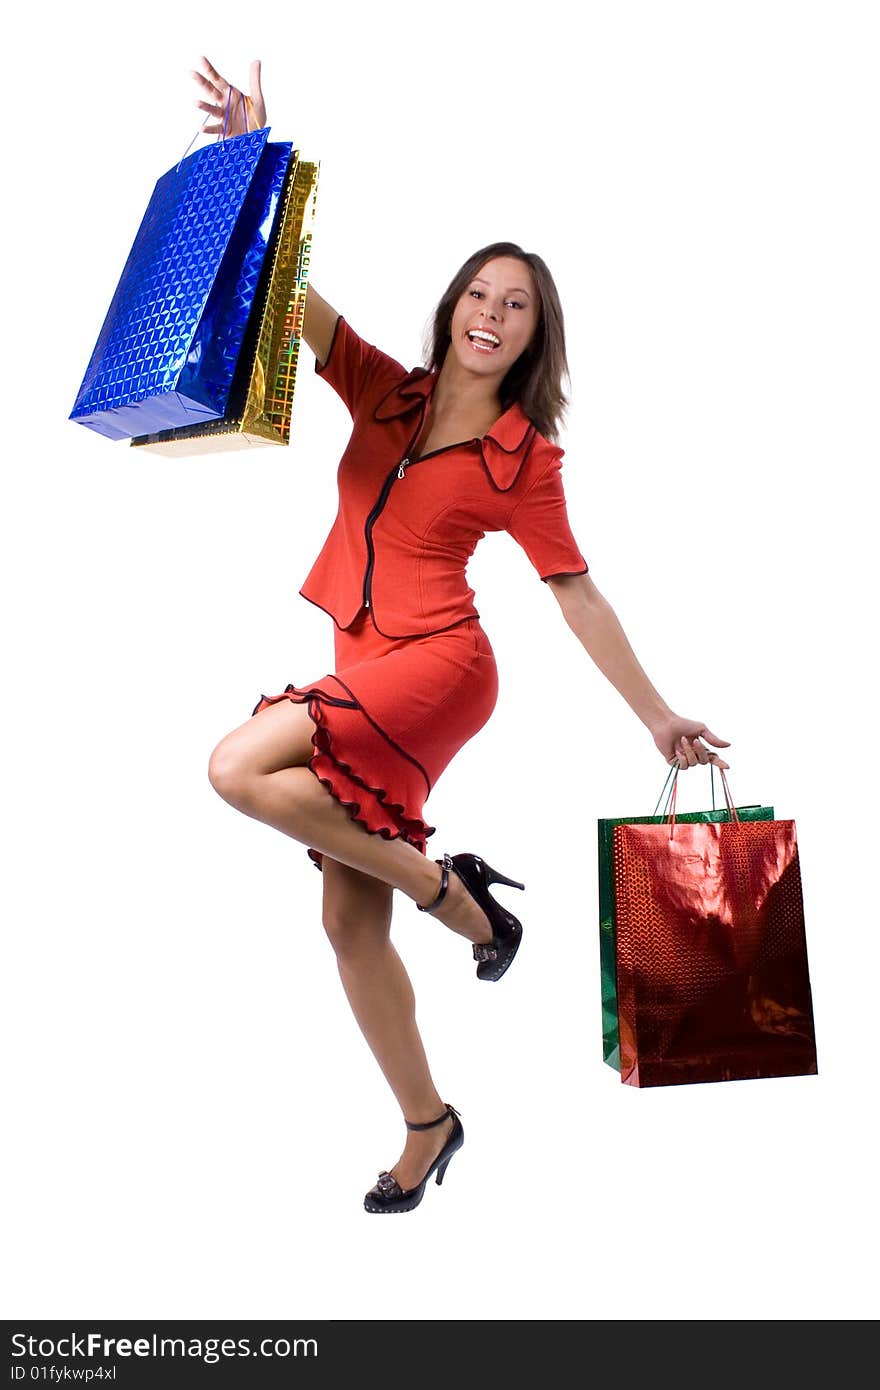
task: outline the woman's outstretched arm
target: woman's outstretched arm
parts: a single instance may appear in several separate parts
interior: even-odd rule
[[[656,746],[668,763],[676,759],[682,768],[710,762],[725,769],[730,765],[699,742],[700,737],[717,747],[730,747],[729,741],[716,736],[704,723],[675,715],[652,684],[640,664],[612,607],[586,574],[550,576],[546,581],[558,601],[568,624],[594,662],[650,731]]]
[[[306,301],[303,328],[303,336],[307,344],[315,354],[319,364],[323,366],[329,354],[339,313],[326,302],[309,282],[306,293]]]
[[[207,134],[222,133],[228,105],[227,138],[243,134],[248,130],[263,129],[267,123],[266,105],[261,86],[261,62],[258,58],[250,64],[250,95],[245,95],[220,75],[205,56],[199,59],[202,71],[191,70],[191,75],[196,81],[200,94],[194,104],[207,115],[201,130]],[[307,290],[303,337],[322,367],[327,360],[339,314],[317,292],[310,283]]]

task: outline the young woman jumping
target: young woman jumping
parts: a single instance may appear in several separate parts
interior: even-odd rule
[[[323,923],[335,950],[341,981],[361,1029],[401,1108],[407,1134],[403,1152],[363,1199],[369,1213],[403,1212],[417,1206],[433,1173],[439,1183],[464,1137],[460,1116],[435,1087],[416,1022],[413,987],[389,936],[395,888],[471,943],[480,981],[498,981],[511,965],[522,936],[522,925],[488,891],[494,882],[524,888],[471,852],[429,859],[423,801],[455,754],[489,720],[498,696],[498,672],[464,570],[484,532],[503,530],[514,536],[557,599],[570,630],[650,732],[664,760],[683,769],[708,762],[729,767],[700,740],[728,748],[704,723],[675,715],[646,677],[612,608],[596,587],[568,522],[557,436],[567,366],[562,312],[555,284],[541,257],[501,241],[475,251],[454,275],[433,313],[430,361],[410,371],[366,340],[309,285],[303,332],[319,373],[339,395],[352,415],[352,434],[338,469],[339,513],[299,593],[333,617],[335,668],[315,681],[260,698],[249,718],[220,741],[210,757],[209,780],[228,804],[300,842],[323,875]],[[252,65],[250,97],[230,86],[204,57],[197,80],[206,133],[240,134],[267,125],[258,61]]]

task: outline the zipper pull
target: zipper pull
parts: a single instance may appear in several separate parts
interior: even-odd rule
[[[409,464],[410,460],[406,457],[400,464],[398,470],[397,477],[402,480],[405,476],[405,467]]]

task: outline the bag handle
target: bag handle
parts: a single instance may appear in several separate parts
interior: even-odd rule
[[[670,781],[674,776],[678,769],[677,764],[674,764],[669,773],[660,794],[652,815],[656,816],[662,798]],[[714,765],[710,763],[710,773],[712,777],[711,783],[712,809],[715,810]],[[671,787],[661,815],[666,816],[672,792]]]
[[[227,100],[224,118],[223,131],[217,135],[217,142],[225,141],[228,123],[231,98],[233,88],[230,84],[227,96]],[[245,133],[249,133],[249,98],[244,97],[244,92],[240,92],[244,114],[245,126]],[[201,126],[196,132],[180,160],[175,172],[179,172],[180,166],[197,138],[202,132]]]
[[[674,833],[678,774],[681,768],[677,765],[672,767],[662,790],[653,814],[657,814],[658,807],[671,777],[672,784],[663,813],[664,819],[671,815],[670,824],[670,840]],[[719,771],[722,781],[727,808],[732,823],[741,824],[741,820],[734,805],[725,774],[724,769],[719,766]],[[712,791],[712,809],[715,810],[714,770],[714,763],[709,763]]]

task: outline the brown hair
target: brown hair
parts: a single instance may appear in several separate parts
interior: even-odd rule
[[[498,390],[503,411],[516,401],[546,439],[556,443],[559,425],[563,422],[568,399],[562,388],[563,376],[570,381],[566,354],[563,315],[557,289],[548,267],[538,254],[525,251],[513,242],[496,242],[482,248],[469,257],[454,276],[435,309],[425,334],[424,351],[426,365],[430,371],[440,371],[451,341],[451,322],[455,307],[470,282],[487,262],[497,257],[512,257],[523,261],[532,271],[539,299],[539,316],[532,342],[508,371]]]

